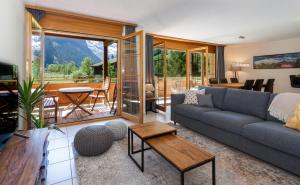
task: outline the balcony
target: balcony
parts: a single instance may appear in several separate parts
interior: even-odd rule
[[[81,107],[91,113],[91,115],[79,108],[77,108],[70,114],[69,114],[75,106],[64,93],[60,92],[59,89],[64,88],[85,87],[89,87],[95,89],[95,90],[92,94],[96,94],[96,90],[102,87],[103,82],[94,82],[98,80],[92,79],[82,79],[74,80],[77,82],[65,81],[60,81],[56,79],[47,80],[48,84],[45,90],[46,96],[54,97],[57,102],[58,108],[57,119],[57,123],[55,120],[55,107],[48,108],[44,108],[44,116],[45,120],[49,123],[61,124],[68,123],[84,121],[101,118],[110,117],[116,115],[114,110],[117,106],[117,102],[115,101],[113,110],[112,108],[113,104],[113,95],[116,84],[113,80],[110,84],[109,89],[107,94],[109,102],[109,106],[104,99],[98,99],[93,110],[92,109],[94,103],[94,99],[88,98],[80,104]],[[79,101],[82,101],[87,94],[82,95],[81,93],[74,93],[69,96],[74,99],[78,97]]]

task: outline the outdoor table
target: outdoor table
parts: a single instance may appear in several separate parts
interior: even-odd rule
[[[90,115],[92,115],[92,113],[81,106],[89,96],[94,90],[93,88],[87,87],[73,87],[69,88],[60,88],[58,91],[64,94],[71,102],[74,106],[72,110],[65,116],[63,117],[65,118],[69,116],[72,113],[78,108],[79,108],[83,111],[89,114]],[[73,94],[78,94],[78,96],[72,96],[70,95],[75,95]]]

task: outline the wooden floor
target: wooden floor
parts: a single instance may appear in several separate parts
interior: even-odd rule
[[[90,120],[94,119],[103,118],[114,116],[114,114],[112,113],[110,113],[110,107],[103,105],[105,104],[100,103],[98,105],[97,103],[93,111],[91,111],[91,107],[88,104],[84,105],[85,108],[93,114],[91,115],[90,115],[80,109],[78,109],[68,116],[69,117],[64,118],[65,115],[69,113],[72,108],[62,107],[59,108],[58,119],[57,123],[55,123],[55,122],[54,118],[47,118],[49,117],[53,117],[54,111],[50,110],[45,112],[45,119],[48,123],[53,124],[61,124],[76,122]]]

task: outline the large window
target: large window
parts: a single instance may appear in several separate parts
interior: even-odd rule
[[[56,109],[59,114],[55,115],[57,124],[77,121],[81,121],[98,118],[112,116],[117,113],[113,111],[117,106],[117,102],[115,90],[117,86],[118,48],[118,40],[114,40],[97,38],[90,38],[79,35],[63,35],[60,33],[50,33],[46,32],[44,37],[38,30],[33,30],[32,39],[32,62],[29,66],[31,72],[30,76],[34,78],[36,86],[41,83],[48,84],[45,90],[46,94],[46,100],[56,101]],[[87,95],[88,97],[84,100],[86,94],[75,93],[71,95],[69,100],[66,95],[59,90],[63,88],[80,88],[88,87],[95,89],[92,93]],[[83,101],[80,105],[86,109],[90,114],[80,109],[77,109],[70,113],[74,106],[71,99],[77,99],[78,102]],[[53,118],[53,108],[48,108],[44,112],[45,118],[50,122],[55,122]],[[96,91],[102,87],[102,91]],[[43,42],[45,47],[42,48]]]
[[[104,73],[103,71],[104,69],[104,43],[103,41],[79,39],[75,38],[71,38],[52,36],[45,36],[45,50],[44,73],[44,78],[45,82],[54,83],[80,83],[95,82],[102,81]],[[107,56],[108,60],[108,75],[115,79],[117,74],[117,43],[113,43],[108,46],[108,52]],[[38,50],[39,36],[33,36],[33,44],[37,49],[32,53],[34,54],[33,58],[35,59],[32,66],[32,74],[35,79],[39,80],[39,54]]]
[[[186,52],[178,50],[171,50],[167,49],[166,54],[166,87],[164,87],[164,53],[162,48],[160,47],[156,47],[158,48],[154,48],[154,69],[156,86],[157,92],[157,96],[162,99],[163,99],[165,91],[166,91],[167,101],[167,103],[171,102],[169,100],[172,92],[184,90],[186,86]],[[163,101],[159,101],[158,104],[163,104]]]
[[[166,64],[167,64],[166,68],[167,82],[166,93],[168,100],[173,92],[183,91],[186,87],[186,53],[185,51],[175,50],[167,50]]]
[[[167,49],[166,54],[166,62],[164,65],[164,47],[160,45],[154,48],[154,54],[153,58],[154,64],[155,84],[156,90],[156,95],[160,100],[156,103],[159,105],[164,105],[164,96],[166,96],[166,100],[167,104],[170,103],[170,95],[173,93],[182,92],[186,89],[187,85],[187,80],[186,56],[186,52],[182,50],[177,50]],[[190,61],[190,82],[189,86],[192,87],[200,85],[203,85],[202,80],[202,75],[205,81],[209,78],[215,77],[215,53],[208,53],[208,57],[206,54],[203,49],[203,51],[199,51],[191,52]],[[166,83],[164,80],[164,67],[166,67]],[[207,65],[205,62],[207,56]]]
[[[205,62],[202,66],[202,64],[205,60],[206,62],[206,54],[202,52],[192,52],[190,58],[191,56],[190,63],[190,87],[192,87],[202,85],[202,71],[204,74],[204,81],[206,81],[210,78],[215,78],[215,66],[216,68],[215,61],[215,54],[213,53],[208,53],[208,58],[207,63],[208,61],[207,67],[208,65],[208,70],[206,70],[206,66]],[[202,67],[203,65],[203,70],[201,69]],[[207,75],[206,73],[207,71]]]

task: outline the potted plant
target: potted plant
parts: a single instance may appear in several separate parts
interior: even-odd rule
[[[31,129],[33,125],[36,128],[50,128],[58,130],[62,132],[63,134],[63,131],[56,126],[54,125],[47,126],[49,125],[45,124],[44,123],[44,122],[40,116],[37,118],[33,115],[34,108],[39,104],[40,104],[43,99],[44,94],[45,95],[44,91],[47,85],[48,84],[44,85],[40,84],[38,87],[34,88],[33,89],[33,85],[34,79],[30,79],[29,81],[23,81],[23,85],[19,84],[18,90],[19,94],[18,99],[20,108],[22,109],[21,117],[23,117],[25,121],[27,130]]]
[[[34,109],[41,101],[44,95],[45,95],[44,90],[46,87],[46,85],[41,84],[37,87],[34,90],[33,88],[33,84],[34,80],[32,79],[28,80],[30,81],[23,81],[23,85],[19,84],[18,87],[19,96],[18,97],[19,105],[21,109],[21,117],[23,117],[25,121],[26,128],[27,130],[31,129],[32,125],[33,116],[32,114]]]

